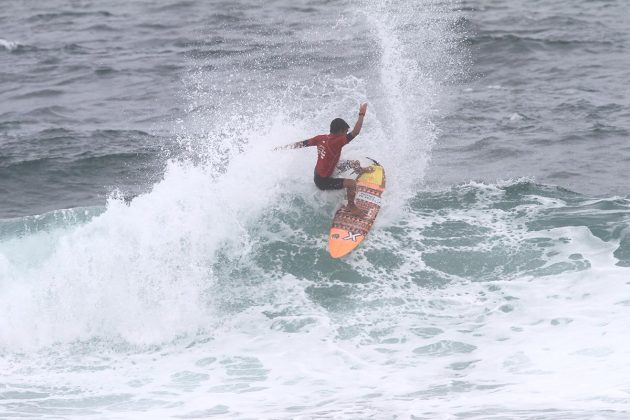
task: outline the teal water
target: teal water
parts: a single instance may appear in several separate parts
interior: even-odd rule
[[[623,366],[628,351],[622,340],[630,299],[627,281],[629,201],[623,198],[594,199],[560,188],[518,179],[497,184],[468,183],[415,195],[403,210],[385,211],[366,242],[348,258],[333,261],[326,253],[326,234],[336,199],[321,204],[318,196],[282,193],[243,223],[236,237],[228,230],[216,245],[217,228],[211,223],[193,233],[168,228],[154,236],[152,225],[164,223],[163,215],[133,210],[139,203],[110,202],[108,210],[77,210],[75,220],[53,214],[3,227],[3,302],[2,333],[3,393],[2,408],[6,416],[123,418],[151,416],[192,418],[219,417],[367,416],[412,415],[416,418],[447,416],[467,418],[624,418],[627,399],[610,391],[622,392],[627,375]],[[22,246],[33,250],[27,262],[15,257]],[[137,217],[143,227],[117,217]],[[214,246],[215,252],[197,252]]]

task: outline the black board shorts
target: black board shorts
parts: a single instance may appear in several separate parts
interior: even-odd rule
[[[317,187],[321,190],[333,190],[344,189],[343,184],[344,178],[323,177],[319,176],[315,170],[314,177],[314,182]]]

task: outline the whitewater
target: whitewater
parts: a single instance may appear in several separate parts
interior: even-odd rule
[[[509,0],[504,7],[462,1],[286,2],[225,2],[170,1],[163,4],[56,1],[30,9],[16,2],[0,13],[0,120],[0,417],[59,419],[263,418],[268,419],[626,419],[630,414],[630,200],[625,179],[630,158],[627,142],[630,101],[621,88],[628,55],[623,5],[611,1],[609,8],[587,2],[529,11]],[[333,261],[326,249],[331,218],[343,199],[342,192],[320,192],[312,183],[313,149],[274,152],[272,148],[325,132],[331,119],[340,115],[352,125],[360,102],[370,103],[361,135],[343,150],[347,158],[375,157],[386,168],[388,183],[380,216],[366,241],[348,257]],[[606,69],[594,67],[575,84],[586,54],[600,54]]]

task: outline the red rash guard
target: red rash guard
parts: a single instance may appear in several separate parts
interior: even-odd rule
[[[331,176],[340,158],[341,149],[353,139],[352,133],[342,134],[332,135],[334,134],[320,135],[316,136],[304,142],[306,146],[317,146],[318,154],[318,158],[315,170],[318,175],[325,178]]]

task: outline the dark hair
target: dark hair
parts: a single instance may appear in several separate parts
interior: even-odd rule
[[[349,126],[343,119],[339,118],[335,118],[330,124],[330,133],[332,134],[337,133],[343,130],[351,128]]]

